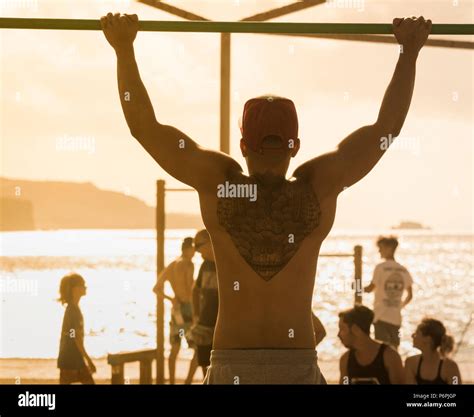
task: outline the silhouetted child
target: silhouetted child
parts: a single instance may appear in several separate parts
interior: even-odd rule
[[[86,288],[84,278],[78,274],[73,273],[63,277],[60,284],[60,296],[59,301],[63,304],[67,304],[63,320],[60,343],[60,347],[57,365],[60,370],[60,384],[70,384],[75,382],[79,382],[85,384],[95,384],[91,374],[96,372],[96,368],[84,348],[84,330],[83,317],[79,305],[80,298],[86,294]]]

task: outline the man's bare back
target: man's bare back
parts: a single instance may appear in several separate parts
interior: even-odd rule
[[[171,274],[168,279],[175,295],[179,302],[184,302],[188,303],[192,302],[192,292],[193,278],[194,266],[191,260],[185,259],[181,257],[174,261],[175,265]]]
[[[274,189],[275,193],[267,192],[272,187],[262,178],[257,185],[257,198],[254,203],[244,198],[220,199],[216,193],[200,193],[201,211],[205,225],[211,236],[215,253],[219,283],[219,313],[214,336],[214,349],[281,347],[286,348],[315,348],[315,343],[311,317],[311,308],[318,253],[322,242],[329,232],[334,219],[336,204],[335,198],[326,198],[320,202],[313,187],[303,179],[283,180]],[[256,179],[236,173],[227,180],[242,183],[257,183]],[[282,207],[275,219],[268,221],[272,214],[265,212],[265,206],[270,207],[276,204]],[[258,256],[263,252],[268,254],[266,264],[258,263]],[[275,254],[281,255],[288,262],[274,264]],[[238,219],[239,232],[235,228],[235,215]]]
[[[215,253],[219,286],[219,312],[214,340],[214,349],[223,350],[246,348],[314,348],[315,343],[311,318],[311,305],[319,248],[334,223],[337,197],[342,190],[356,183],[371,171],[388,148],[380,143],[391,142],[400,132],[409,108],[414,87],[416,62],[419,51],[425,42],[431,29],[431,21],[421,18],[393,19],[393,31],[402,48],[393,77],[387,89],[376,121],[357,129],[340,142],[336,150],[311,159],[294,172],[295,182],[291,183],[285,177],[291,158],[297,154],[300,144],[297,135],[280,135],[281,143],[292,142],[292,147],[274,149],[274,133],[267,133],[268,149],[253,149],[247,135],[243,133],[241,149],[248,166],[249,177],[244,176],[241,166],[226,154],[202,148],[181,130],[158,122],[155,117],[153,107],[140,77],[132,46],[138,30],[138,16],[108,14],[101,19],[105,36],[116,52],[119,91],[122,108],[131,133],[163,169],[176,179],[196,189],[199,193],[202,217],[211,237]],[[228,181],[253,182],[259,179],[258,200],[253,203],[221,199],[217,194],[218,187]],[[282,99],[280,105],[291,112],[292,100]],[[271,192],[275,176],[280,182],[281,191]],[[278,117],[268,119],[284,131]],[[288,112],[288,122],[294,121],[297,130],[297,122]],[[288,242],[292,233],[294,241]]]
[[[157,284],[155,285],[154,290],[156,292],[159,286],[164,284],[165,280],[169,282],[174,293],[175,299],[165,295],[165,297],[177,303],[192,303],[192,291],[194,267],[192,261],[181,256],[170,263],[159,275]]]

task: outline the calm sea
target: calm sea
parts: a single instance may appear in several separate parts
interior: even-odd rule
[[[92,357],[100,357],[112,352],[155,348],[155,299],[152,289],[155,281],[156,245],[154,230],[58,230],[60,231],[0,232],[0,358],[53,358],[57,356],[63,308],[56,300],[61,276],[75,270],[86,278],[88,293],[81,301],[86,333],[86,348]],[[474,259],[472,234],[454,234],[429,231],[399,231],[400,243],[396,258],[409,269],[414,279],[414,300],[403,312],[404,321],[400,353],[404,355],[414,353],[410,336],[419,321],[426,315],[441,319],[458,343],[464,332],[464,341],[456,356],[456,360],[474,362],[474,324],[467,326],[473,310]],[[313,304],[314,310],[326,327],[328,335],[318,348],[320,360],[336,360],[344,349],[337,338],[338,312],[352,305],[354,294],[351,286],[354,274],[353,258],[320,258],[319,262]],[[363,283],[369,284],[374,266],[380,261],[374,242],[377,236],[385,231],[350,232],[334,231],[325,242],[320,253],[351,253],[355,244],[363,245]],[[194,235],[195,230],[167,230],[165,251],[167,264],[179,254],[181,241],[184,237]],[[194,258],[196,275],[202,260],[198,253]],[[364,303],[372,306],[372,295],[364,295]],[[166,302],[165,321],[169,322],[170,306]],[[181,353],[190,357],[190,349]],[[164,339],[168,340],[168,325]]]

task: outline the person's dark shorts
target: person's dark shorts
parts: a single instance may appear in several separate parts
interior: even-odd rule
[[[210,365],[210,359],[212,348],[212,346],[196,346],[196,347],[198,366],[205,367],[211,366]]]
[[[170,344],[172,345],[181,343],[181,339],[185,336],[189,346],[192,346],[192,342],[188,337],[188,331],[192,324],[193,319],[192,314],[192,303],[181,303],[179,306],[182,318],[185,323],[177,323],[173,315],[171,316],[170,327]]]
[[[390,323],[382,321],[378,321],[374,323],[375,335],[375,339],[386,343],[397,349],[400,344],[400,338],[399,333],[400,327]]]

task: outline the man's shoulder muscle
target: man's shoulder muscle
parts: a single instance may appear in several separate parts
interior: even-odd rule
[[[329,152],[307,161],[298,167],[293,173],[293,177],[301,181],[306,181],[310,183],[321,201],[326,200],[326,198],[335,199],[343,189],[341,176],[339,175],[341,171],[340,167],[341,163],[336,152]]]
[[[209,174],[203,176],[199,171],[195,173],[200,180],[196,182],[197,186],[195,187],[199,194],[206,195],[213,194],[216,190],[218,185],[224,183],[228,177],[242,175],[243,170],[239,163],[227,154],[221,152],[206,150],[205,153],[207,157],[202,159],[206,165],[210,164],[213,166],[211,171],[212,175],[208,173]]]

